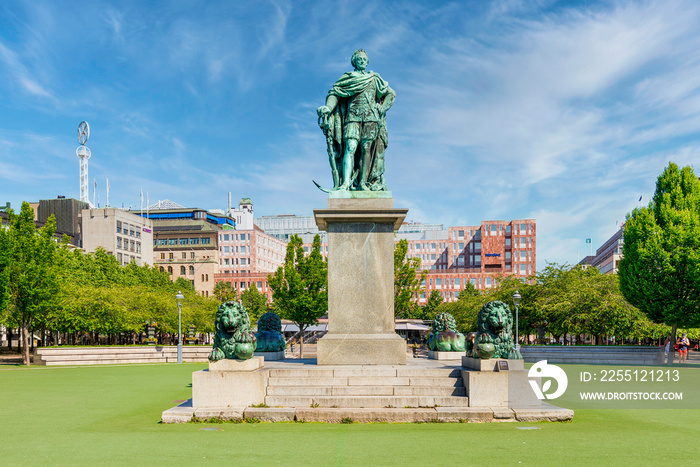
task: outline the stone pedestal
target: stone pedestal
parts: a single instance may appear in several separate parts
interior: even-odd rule
[[[256,351],[254,352],[254,356],[258,356],[263,357],[265,361],[276,361],[283,360],[285,357],[285,352],[283,349],[282,351],[272,352],[268,352]]]
[[[347,364],[359,365],[364,364],[393,365],[406,363],[406,342],[395,331],[393,302],[394,294],[394,231],[398,229],[407,213],[407,209],[394,209],[390,192],[338,192],[329,194],[328,209],[313,210],[319,229],[328,231],[328,333],[318,341],[318,365]]]
[[[428,358],[436,360],[460,360],[465,356],[465,351],[457,351],[459,352],[451,351],[438,351],[428,350]]]
[[[508,363],[508,371],[518,370],[520,371],[524,370],[524,360],[520,359],[503,359],[497,358],[485,359],[481,359],[464,356],[461,357],[462,366],[472,370],[489,372],[487,371],[499,371],[498,366],[498,361],[504,361]]]
[[[266,392],[268,373],[264,368],[264,357],[254,357],[247,360],[222,359],[216,362],[210,362],[209,369],[193,373],[192,392],[192,405],[195,411],[202,409],[217,409],[229,407],[243,408],[252,405],[264,403]]]

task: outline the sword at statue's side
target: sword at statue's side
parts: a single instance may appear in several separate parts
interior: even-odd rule
[[[334,186],[333,189],[337,188],[339,184],[339,176],[336,159],[335,151],[333,148],[333,133],[330,131],[331,127],[328,121],[328,114],[318,112],[318,124],[326,137],[327,146],[327,150],[331,167]],[[323,188],[315,181],[312,182],[322,191],[327,193],[333,190]]]

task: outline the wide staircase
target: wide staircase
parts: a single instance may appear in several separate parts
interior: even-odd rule
[[[340,366],[329,368],[310,368],[270,369],[265,404],[271,407],[382,408],[432,407],[468,407],[468,400],[459,369],[455,368],[428,369],[388,366],[365,367]]]

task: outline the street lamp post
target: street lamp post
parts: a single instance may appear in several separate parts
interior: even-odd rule
[[[179,290],[175,297],[178,308],[178,338],[177,359],[177,363],[180,364],[182,363],[182,351],[181,328],[181,312],[184,299],[185,297]]]
[[[521,296],[517,289],[513,296],[513,302],[515,307],[516,317],[516,321],[515,344],[515,349],[519,354],[520,348],[518,330],[519,332],[518,326],[519,322],[518,321],[518,315],[519,305],[521,300]]]

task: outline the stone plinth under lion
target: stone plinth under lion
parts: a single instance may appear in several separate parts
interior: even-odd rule
[[[264,363],[263,357],[254,357],[253,353],[256,347],[256,337],[250,328],[249,316],[242,304],[235,302],[225,302],[220,305],[216,314],[215,325],[216,332],[213,349],[209,357],[209,369],[193,373],[192,394],[192,405],[195,412],[213,409],[236,407],[244,407],[264,403],[267,381],[267,372],[263,371]]]
[[[404,340],[395,333],[394,314],[394,265],[393,261],[394,241],[393,231],[398,229],[407,213],[406,209],[394,209],[390,192],[359,192],[342,191],[331,193],[328,202],[328,209],[313,211],[320,230],[328,231],[328,333],[318,341],[318,354],[317,361],[319,365],[341,364],[406,365],[406,345]]]

